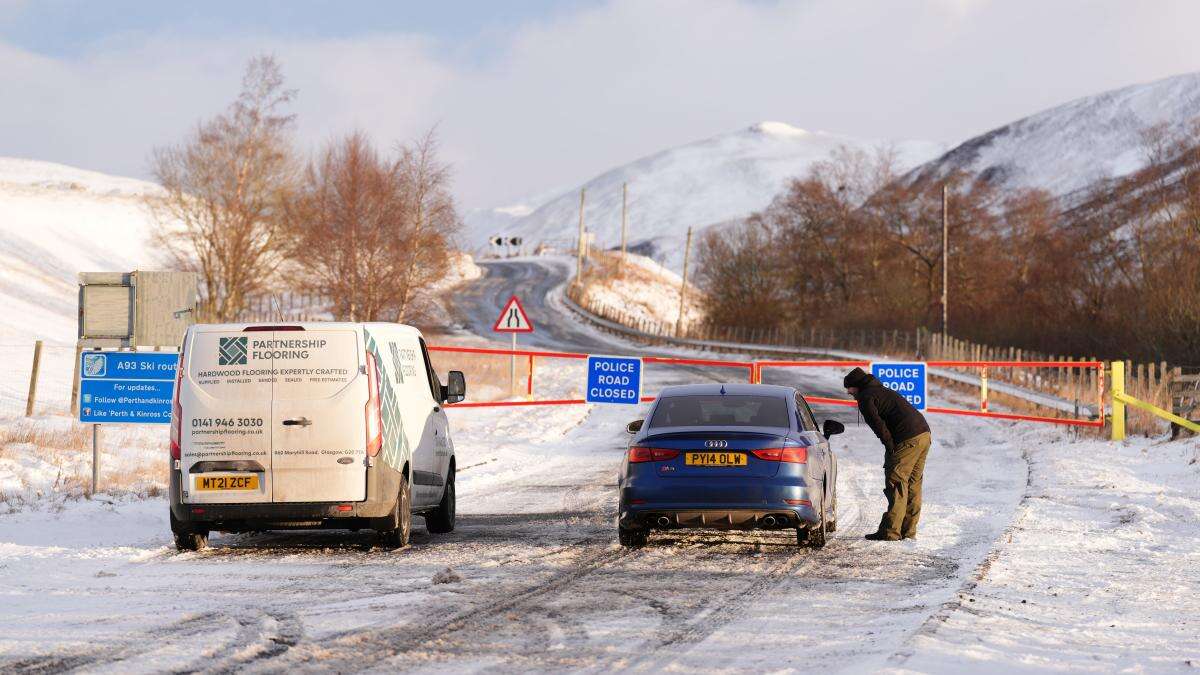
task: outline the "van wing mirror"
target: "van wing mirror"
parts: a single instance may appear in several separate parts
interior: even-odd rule
[[[845,428],[843,424],[834,420],[825,420],[823,423],[822,433],[827,438],[844,432]]]
[[[631,422],[627,425],[626,429],[627,433],[631,434],[635,434],[639,432],[644,424],[644,420],[640,419]]]
[[[466,395],[466,384],[464,374],[460,371],[449,371],[447,378],[447,384],[442,386],[443,398],[443,403],[457,403],[463,401]]]

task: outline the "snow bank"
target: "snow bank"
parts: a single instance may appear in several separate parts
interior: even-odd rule
[[[632,322],[642,321],[673,325],[679,318],[682,280],[680,275],[647,257],[635,254],[627,254],[627,263],[622,269],[620,252],[594,252],[592,262],[594,266],[586,279],[581,303],[585,306],[605,305],[622,310]],[[701,292],[689,285],[685,321],[696,322],[703,320],[704,312]]]
[[[1200,439],[1172,442],[1161,439],[1134,439],[1117,444],[1097,439],[1072,439],[1067,432],[1013,425],[1011,433],[1029,457],[1031,474],[1027,493],[1008,532],[977,577],[952,606],[929,622],[913,641],[908,655],[896,661],[905,671],[944,672],[1083,670],[1104,672],[1185,669],[1200,666],[1200,633],[1194,619],[1200,608]]]

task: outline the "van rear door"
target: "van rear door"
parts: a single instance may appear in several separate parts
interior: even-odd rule
[[[269,358],[255,358],[248,347],[252,334],[226,328],[198,326],[190,333],[185,348],[185,370],[180,386],[180,456],[183,495],[185,503],[251,503],[271,501],[271,403],[273,392],[273,361]]]
[[[261,354],[273,360],[277,377],[271,414],[272,454],[272,485],[274,502],[354,502],[366,499],[366,408],[369,398],[364,358],[365,348],[356,329],[347,327],[259,333],[254,342]]]

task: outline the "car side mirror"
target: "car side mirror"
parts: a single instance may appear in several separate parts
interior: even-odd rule
[[[828,438],[834,435],[840,434],[844,432],[845,428],[843,424],[834,420],[825,420],[823,423],[822,432],[825,437]]]
[[[627,433],[631,434],[635,434],[639,432],[642,428],[645,420],[640,419],[630,422],[626,427]]]
[[[442,387],[443,399],[443,403],[457,403],[463,401],[466,395],[466,384],[464,374],[460,371],[449,371],[447,378],[447,384]]]

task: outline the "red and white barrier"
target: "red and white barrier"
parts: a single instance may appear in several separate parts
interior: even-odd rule
[[[927,413],[946,414],[1083,427],[1104,427],[1104,418],[1091,419],[1068,418],[995,412],[988,410],[988,368],[1011,368],[1097,369],[1097,410],[1103,411],[1104,383],[1102,362],[1012,361],[930,361],[926,364],[932,369],[975,369],[979,372],[980,395],[980,410],[928,406]],[[485,401],[469,401],[453,404],[454,408],[483,407],[506,407],[585,404],[585,399],[534,399],[534,372],[537,361],[553,359],[586,360],[589,355],[583,353],[529,350],[518,350],[449,346],[428,346],[431,352],[493,355],[499,357],[524,357],[528,359],[528,373],[526,385],[527,400]],[[846,370],[856,367],[870,368],[871,362],[863,360],[786,360],[743,361],[647,356],[641,358],[644,363],[742,369],[747,370],[747,382],[761,383],[763,370],[767,368],[837,368]],[[805,395],[809,403],[856,407],[855,400]],[[948,374],[930,370],[932,375],[953,378]],[[643,402],[653,401],[655,397],[642,397]]]

